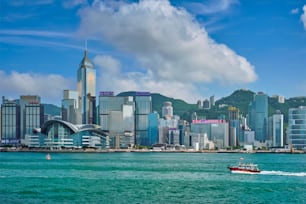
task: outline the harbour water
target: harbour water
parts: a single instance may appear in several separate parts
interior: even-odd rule
[[[0,203],[123,203],[260,203],[306,203],[306,154],[260,154],[196,153],[159,153],[153,152],[141,153],[137,152],[123,153],[50,153],[51,159],[47,161],[45,153],[0,152]],[[256,163],[262,171],[260,174],[231,174],[227,168],[228,165],[237,163],[242,156],[245,161]]]

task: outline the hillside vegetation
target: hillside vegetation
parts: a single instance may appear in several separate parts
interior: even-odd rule
[[[253,99],[255,92],[248,90],[241,89],[235,91],[229,96],[216,100],[215,105],[208,110],[198,109],[196,104],[189,104],[184,101],[180,99],[176,99],[172,98],[156,93],[151,93],[152,101],[152,109],[157,112],[161,115],[163,103],[167,101],[173,102],[172,103],[174,114],[179,116],[183,119],[189,121],[191,120],[191,116],[195,111],[199,119],[215,119],[222,118],[227,119],[228,115],[228,106],[233,106],[239,109],[241,115],[246,116],[248,111],[248,107],[250,103]],[[268,100],[269,105],[268,108],[269,116],[276,112],[276,110],[280,110],[283,115],[284,113],[284,120],[285,124],[288,123],[288,112],[289,108],[296,108],[300,106],[306,106],[306,97],[296,97],[290,98],[285,100],[285,103],[278,103],[277,98],[269,97]],[[51,104],[44,104],[46,114],[55,115],[60,115],[61,108]],[[135,96],[137,92],[133,91],[128,92],[123,92],[117,95],[119,96]]]

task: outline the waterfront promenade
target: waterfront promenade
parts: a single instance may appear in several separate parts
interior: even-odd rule
[[[198,150],[190,149],[172,150],[174,149],[169,150],[165,150],[143,149],[96,149],[92,148],[72,149],[57,149],[35,148],[20,148],[0,147],[0,152],[41,152],[52,153],[50,152],[57,153],[105,153],[126,152],[137,152],[141,153],[150,152],[155,152],[176,153],[174,152],[181,153],[244,153],[248,154],[257,153],[276,153],[297,154],[301,154],[306,153],[306,151],[300,150],[295,150],[291,152],[290,150],[277,150],[279,151],[271,150],[255,150],[251,151],[239,150],[240,149],[234,150]]]

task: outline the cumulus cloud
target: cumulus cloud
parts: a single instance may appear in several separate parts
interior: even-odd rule
[[[179,98],[189,102],[194,102],[193,99],[196,98],[196,99],[201,98],[201,95],[197,93],[196,87],[190,83],[182,81],[160,81],[154,80],[152,74],[148,69],[146,73],[134,72],[123,72],[121,69],[122,65],[118,60],[110,56],[105,56],[99,55],[94,58],[94,62],[98,70],[98,75],[97,82],[104,82],[102,83],[98,83],[97,86],[98,90],[105,91],[114,91],[117,93],[128,91],[149,91],[153,93],[161,93],[165,95],[170,97]]]
[[[305,31],[306,29],[306,5],[304,5],[303,8],[303,12],[300,18],[301,18],[301,20],[304,26]]]
[[[186,11],[172,6],[168,1],[162,0],[145,0],[138,3],[122,4],[114,8],[102,2],[96,3],[91,7],[80,10],[81,22],[79,31],[82,35],[98,37],[102,40],[110,44],[116,49],[129,55],[135,57],[140,66],[144,69],[140,72],[130,70],[123,73],[119,66],[115,64],[109,58],[101,56],[97,57],[95,61],[102,67],[113,66],[117,67],[115,72],[111,73],[110,68],[107,73],[115,78],[111,80],[112,85],[122,89],[122,91],[127,89],[131,90],[138,89],[159,92],[165,94],[170,92],[180,98],[185,94],[185,98],[191,96],[195,97],[200,96],[205,83],[232,84],[240,84],[254,82],[257,78],[254,68],[247,60],[225,45],[217,43],[213,39],[209,37],[205,29]],[[102,80],[101,83],[107,83],[109,80]]]
[[[10,73],[6,73],[0,70],[0,92],[7,97],[12,98],[19,98],[20,95],[39,95],[43,99],[50,102],[57,102],[53,104],[59,104],[58,98],[62,98],[63,88],[68,89],[74,87],[73,82],[59,75],[52,74],[48,75],[21,73],[14,71]]]

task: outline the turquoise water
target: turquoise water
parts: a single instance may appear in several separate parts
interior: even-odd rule
[[[306,154],[235,154],[191,153],[51,153],[51,160],[45,160],[45,153],[15,153],[1,152],[0,157],[0,203],[306,203]],[[226,167],[230,164],[236,164],[242,156],[244,160],[258,164],[263,171],[259,174],[254,175],[244,174],[231,174]]]

